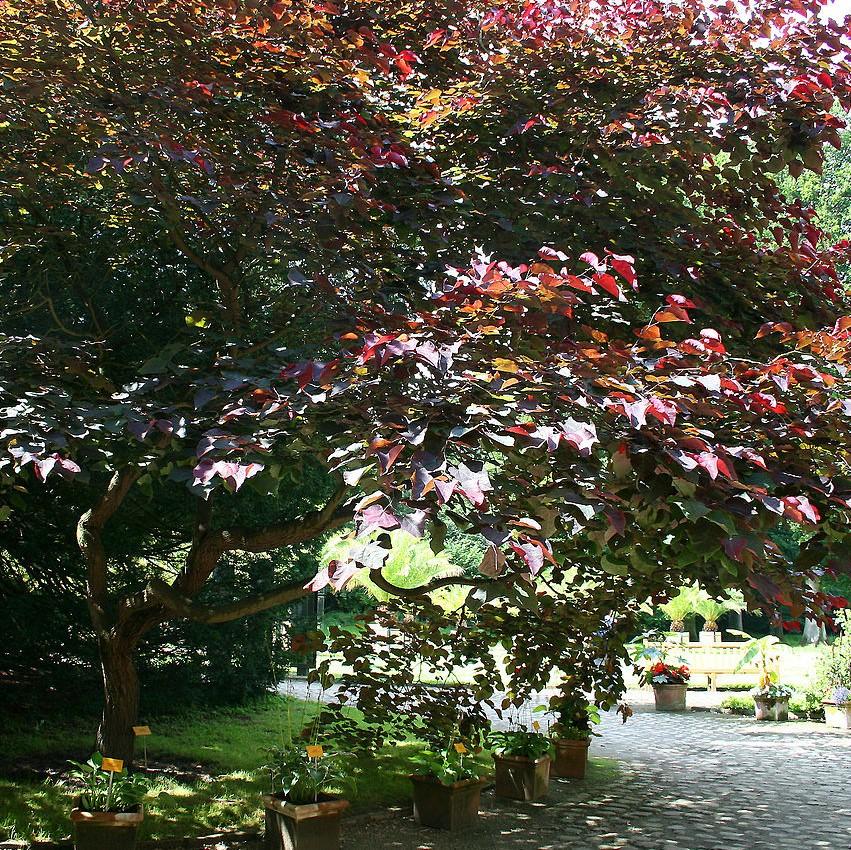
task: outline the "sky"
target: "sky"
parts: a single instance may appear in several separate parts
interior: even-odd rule
[[[833,0],[835,1],[828,4],[825,10],[825,14],[836,19],[842,19],[846,15],[851,13],[851,0]]]

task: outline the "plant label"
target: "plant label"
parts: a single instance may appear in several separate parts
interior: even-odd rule
[[[306,749],[307,749],[307,753],[310,758],[317,759],[321,758],[324,754],[324,748],[320,745],[308,745]]]
[[[101,769],[113,773],[119,773],[123,771],[124,767],[124,763],[122,759],[104,758],[102,760]]]
[[[468,753],[468,750],[465,744],[459,742],[453,745],[456,752],[460,755],[464,755]]]
[[[150,736],[152,733],[149,726],[145,725],[140,726],[133,726],[132,728],[135,736],[137,737]]]

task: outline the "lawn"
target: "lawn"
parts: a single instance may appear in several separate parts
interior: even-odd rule
[[[148,739],[151,785],[144,802],[147,809],[144,838],[180,837],[205,834],[220,830],[260,827],[261,820],[260,794],[268,790],[268,781],[261,767],[266,760],[264,750],[282,740],[289,710],[295,728],[311,718],[316,706],[272,696],[252,706],[234,710],[206,711],[149,721],[154,734]],[[31,726],[24,720],[7,721],[0,744],[0,837],[59,840],[69,835],[69,794],[55,783],[68,758],[86,758],[90,753],[93,724],[91,718]],[[353,790],[348,794],[355,812],[408,804],[411,790],[407,777],[425,750],[425,745],[414,741],[380,750],[373,758],[358,763]],[[480,755],[482,765],[489,765],[487,754]]]

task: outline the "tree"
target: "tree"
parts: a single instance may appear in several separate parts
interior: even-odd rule
[[[77,540],[87,568],[87,600],[103,666],[106,699],[98,746],[129,759],[139,692],[132,654],[145,634],[172,618],[221,623],[290,602],[328,583],[339,589],[363,569],[386,594],[417,599],[449,583],[467,587],[483,629],[518,655],[511,687],[519,695],[570,658],[601,694],[618,690],[617,660],[640,602],[695,579],[712,592],[741,586],[752,604],[820,607],[804,581],[818,562],[841,568],[849,511],[847,472],[849,327],[836,266],[848,249],[824,244],[808,210],[783,199],[770,173],[820,168],[824,143],[838,144],[842,122],[830,109],[851,106],[848,55],[839,26],[819,21],[817,0],[707,8],[698,2],[548,3],[229,2],[40,0],[0,10],[2,60],[4,289],[12,317],[0,342],[4,511],[14,510],[15,489],[82,483],[90,506],[77,517]],[[227,558],[300,545],[353,522],[360,542],[347,561],[255,596],[206,605],[203,588]],[[382,574],[392,530],[423,535],[439,550],[447,523],[480,538],[485,551],[477,576],[446,576],[414,589],[395,587]],[[107,546],[140,490],[158,507],[176,499],[183,539],[174,545],[173,573]],[[811,526],[812,534],[793,569],[778,558],[767,532],[782,519]],[[284,489],[302,512],[254,522],[251,506]],[[169,515],[132,513],[154,539]]]

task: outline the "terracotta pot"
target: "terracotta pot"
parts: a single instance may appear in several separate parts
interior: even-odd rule
[[[558,739],[554,741],[555,757],[552,763],[552,774],[558,777],[585,779],[590,741],[586,739]]]
[[[138,830],[144,819],[144,808],[140,805],[127,812],[92,812],[81,809],[78,800],[71,812],[74,835],[74,845],[77,850],[136,850]]]
[[[656,711],[682,711],[686,710],[686,704],[687,684],[653,684]]]
[[[496,782],[495,794],[499,797],[518,800],[533,801],[545,798],[548,792],[550,765],[550,756],[543,756],[536,760],[522,756],[494,755]]]
[[[460,831],[473,827],[478,823],[481,791],[486,782],[481,779],[469,779],[446,785],[431,776],[412,775],[410,778],[413,784],[413,811],[415,820],[423,826],[452,831]]]
[[[848,730],[851,729],[851,703],[847,703],[839,705],[828,702],[822,702],[825,713],[825,720],[828,727],[842,729]]]
[[[783,698],[779,699],[769,698],[754,697],[755,709],[755,716],[758,721],[788,721],[788,698]]]
[[[340,818],[342,813],[349,805],[349,801],[328,797],[321,797],[317,803],[307,804],[292,804],[280,795],[263,795],[265,811],[265,850],[340,850]]]

